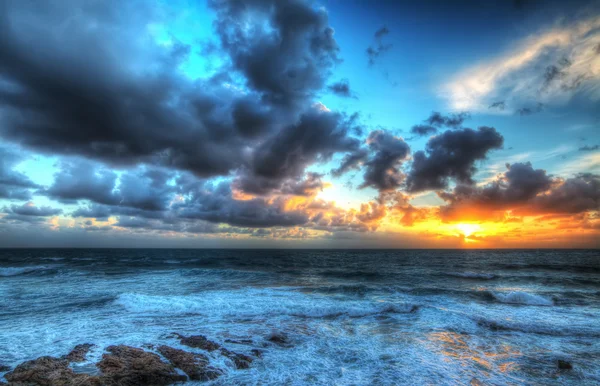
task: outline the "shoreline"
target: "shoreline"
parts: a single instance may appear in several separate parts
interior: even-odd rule
[[[86,343],[78,344],[67,354],[60,357],[42,356],[32,360],[25,361],[13,368],[0,364],[0,372],[5,372],[4,378],[8,383],[0,379],[0,385],[27,385],[96,386],[107,385],[114,386],[147,385],[159,386],[177,384],[184,384],[191,381],[213,381],[226,373],[220,369],[211,365],[216,361],[224,361],[232,371],[242,371],[250,368],[253,362],[260,360],[265,349],[272,345],[289,346],[287,335],[274,333],[260,343],[245,339],[241,340],[226,339],[228,347],[232,345],[239,346],[235,351],[207,338],[203,335],[184,336],[175,332],[166,337],[179,341],[179,345],[186,346],[186,350],[166,345],[143,344],[141,348],[121,344],[105,347],[100,360],[85,366],[85,372],[76,365],[88,362],[87,355],[93,349],[97,348],[96,344]],[[248,354],[237,352],[245,350]]]

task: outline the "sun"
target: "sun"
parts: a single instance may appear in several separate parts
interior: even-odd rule
[[[457,230],[458,230],[466,237],[468,237],[481,229],[480,225],[477,224],[461,223],[455,226]]]

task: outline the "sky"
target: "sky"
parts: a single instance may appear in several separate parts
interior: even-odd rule
[[[451,248],[600,248],[600,1],[417,1],[203,0],[148,1],[72,0],[42,2],[7,0],[0,2],[0,247]]]

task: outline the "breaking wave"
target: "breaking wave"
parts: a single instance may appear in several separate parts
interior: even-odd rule
[[[537,295],[519,291],[515,291],[511,292],[505,293],[492,292],[492,296],[497,300],[503,303],[518,304],[528,305],[545,306],[550,306],[554,305],[553,300]]]

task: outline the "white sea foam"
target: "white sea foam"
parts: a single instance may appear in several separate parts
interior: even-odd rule
[[[248,289],[237,291],[213,291],[207,292],[202,295],[184,296],[162,296],[131,293],[120,294],[114,302],[131,312],[144,313],[179,314],[200,314],[214,316],[241,316],[246,317],[270,315],[285,315],[310,318],[321,318],[342,316],[355,317],[362,317],[379,314],[408,313],[416,311],[417,307],[412,304],[365,301],[340,301],[328,296],[308,295],[290,291],[280,291],[268,289]]]
[[[505,293],[492,292],[492,294],[496,300],[504,303],[519,304],[529,305],[546,306],[551,306],[554,304],[552,300],[538,295],[525,292],[517,291]]]

